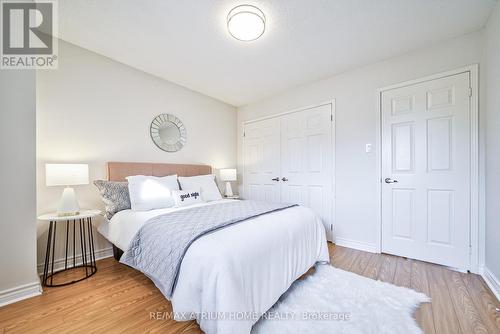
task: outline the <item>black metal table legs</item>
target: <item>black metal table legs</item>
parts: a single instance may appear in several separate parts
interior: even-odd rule
[[[50,221],[49,226],[48,236],[44,268],[42,282],[43,286],[54,287],[63,286],[81,281],[91,276],[97,272],[94,244],[93,240],[92,221],[90,217],[80,219],[66,220],[66,234],[64,267],[61,260],[59,261],[62,268],[56,268],[56,272],[54,272],[54,257],[56,246],[56,233],[58,224],[65,224],[63,222]],[[85,276],[66,282],[53,283],[54,276],[67,271],[75,269],[76,268],[85,268]],[[72,266],[68,266],[68,258],[71,225],[72,227],[72,242],[73,240],[72,251],[73,255]],[[80,244],[80,255],[76,255],[77,242],[76,235],[79,234]],[[75,232],[79,229],[79,233]],[[79,257],[78,262],[76,257]]]

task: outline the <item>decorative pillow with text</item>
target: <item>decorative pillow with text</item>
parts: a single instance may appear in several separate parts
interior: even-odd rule
[[[203,200],[208,202],[223,199],[215,181],[215,175],[210,174],[208,175],[202,175],[187,177],[178,177],[178,179],[182,190],[189,189],[200,189]]]
[[[204,201],[201,196],[201,193],[199,189],[197,190],[177,190],[172,192],[176,207],[180,207],[187,206],[199,203],[203,203]]]

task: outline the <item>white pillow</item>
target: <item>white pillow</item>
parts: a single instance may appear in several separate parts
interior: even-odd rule
[[[223,199],[215,182],[215,175],[211,174],[212,175],[204,175],[188,177],[179,177],[178,179],[182,189],[201,189],[201,195],[204,201],[211,201]]]
[[[200,190],[176,190],[172,192],[176,207],[181,207],[204,202],[204,200],[202,199]]]
[[[174,200],[172,196],[172,191],[180,189],[177,180],[177,175],[173,175],[161,177],[137,175],[127,177],[131,207],[132,210],[137,211],[144,211],[163,208],[173,207],[175,204]]]

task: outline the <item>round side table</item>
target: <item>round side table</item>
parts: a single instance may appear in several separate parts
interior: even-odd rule
[[[100,214],[100,210],[82,210],[78,215],[70,216],[58,216],[57,213],[51,213],[39,216],[38,219],[42,221],[49,221],[49,227],[44,268],[42,282],[43,286],[56,287],[76,283],[89,277],[97,272],[92,226],[92,218]],[[54,272],[54,257],[56,246],[57,225],[66,224],[65,256],[63,269]],[[85,276],[69,281],[57,283],[53,283],[54,276],[76,268],[85,268]],[[68,260],[68,256],[70,239],[72,240],[72,259]],[[76,254],[78,238],[80,242],[80,254]],[[72,238],[70,235],[72,229]],[[80,260],[76,261],[79,256]]]

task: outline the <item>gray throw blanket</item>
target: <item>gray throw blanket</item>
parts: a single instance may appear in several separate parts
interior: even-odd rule
[[[128,248],[119,261],[142,272],[150,278],[169,300],[173,294],[181,264],[186,251],[195,240],[213,231],[265,214],[295,206],[295,204],[273,203],[247,200],[243,201],[233,201],[180,210],[155,217],[146,222],[133,238]]]

